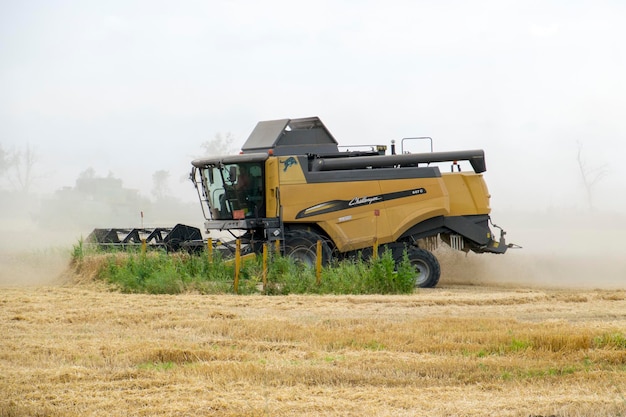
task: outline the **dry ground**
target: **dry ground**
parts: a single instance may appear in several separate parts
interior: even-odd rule
[[[87,280],[64,274],[68,251],[42,250],[34,252],[0,251],[0,416],[284,416],[293,415],[318,416],[626,416],[626,264],[619,241],[623,233],[601,230],[577,235],[579,228],[567,228],[568,233],[547,233],[540,224],[515,240],[529,248],[502,256],[464,256],[457,253],[438,253],[443,271],[439,287],[404,296],[203,296],[191,294],[177,296],[123,295]],[[581,242],[604,242],[594,254]]]
[[[409,296],[203,296],[191,294],[178,296],[122,295],[92,283],[0,287],[0,416],[184,416],[207,415],[226,416],[347,415],[432,416],[626,416],[626,290],[600,289],[509,288],[480,285],[456,285],[443,282],[439,288],[419,291]]]

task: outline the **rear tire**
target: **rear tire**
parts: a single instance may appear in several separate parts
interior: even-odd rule
[[[317,241],[321,239],[321,247],[322,265],[327,265],[331,259],[331,251],[330,247],[324,238],[314,231],[308,230],[292,230],[286,232],[284,241],[285,249],[285,256],[289,257],[308,266],[315,267],[317,256]]]
[[[430,288],[435,287],[438,283],[440,278],[441,272],[440,264],[434,255],[430,252],[424,249],[418,248],[414,246],[410,246],[406,248],[409,260],[409,261],[416,271],[415,286],[421,288]]]

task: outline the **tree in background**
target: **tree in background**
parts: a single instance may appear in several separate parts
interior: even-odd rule
[[[236,147],[234,144],[235,138],[232,133],[229,132],[224,135],[220,133],[216,134],[213,139],[205,141],[200,145],[203,150],[203,156],[214,156],[235,154],[237,152]]]
[[[579,141],[578,144],[577,161],[585,189],[588,207],[591,212],[594,208],[593,199],[593,192],[597,184],[608,175],[609,171],[608,167],[606,164],[596,167],[590,167],[583,158],[582,151],[583,145]]]
[[[10,162],[9,153],[5,150],[1,144],[0,145],[0,176],[3,176],[10,166]]]
[[[35,166],[38,160],[38,155],[35,149],[27,143],[24,149],[5,150],[0,144],[0,177],[5,177],[13,189],[20,192],[28,193],[38,178],[35,174]]]
[[[165,199],[169,194],[169,187],[168,183],[170,176],[169,171],[165,170],[158,170],[152,174],[153,186],[152,193],[156,200],[159,201]]]

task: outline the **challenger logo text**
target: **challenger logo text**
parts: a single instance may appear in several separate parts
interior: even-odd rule
[[[348,204],[350,207],[362,205],[368,205],[383,200],[382,196],[375,196],[373,197],[356,197],[351,200]]]

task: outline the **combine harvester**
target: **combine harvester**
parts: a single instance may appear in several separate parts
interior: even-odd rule
[[[314,265],[317,257],[317,242],[321,241],[322,262],[359,256],[371,256],[375,247],[379,251],[390,250],[396,262],[400,262],[405,251],[416,270],[416,287],[434,287],[440,279],[440,266],[432,251],[440,240],[457,250],[501,254],[514,245],[505,243],[505,232],[491,223],[488,191],[482,173],[486,171],[484,152],[480,150],[397,154],[393,142],[388,156],[386,146],[374,146],[364,151],[340,151],[337,142],[318,117],[259,122],[238,155],[209,157],[192,161],[191,177],[199,196],[207,232],[230,232],[229,241],[214,239],[219,248],[231,250],[236,239],[240,239],[243,253],[259,253],[265,244],[279,242],[284,255]],[[87,240],[102,245],[139,245],[145,239],[148,245],[172,250],[201,248],[206,245],[198,228],[179,224],[173,228],[145,229],[95,229]],[[442,172],[436,163],[451,162],[450,172]],[[472,171],[461,171],[460,161],[468,161]],[[500,237],[496,239],[489,225],[500,230]]]

